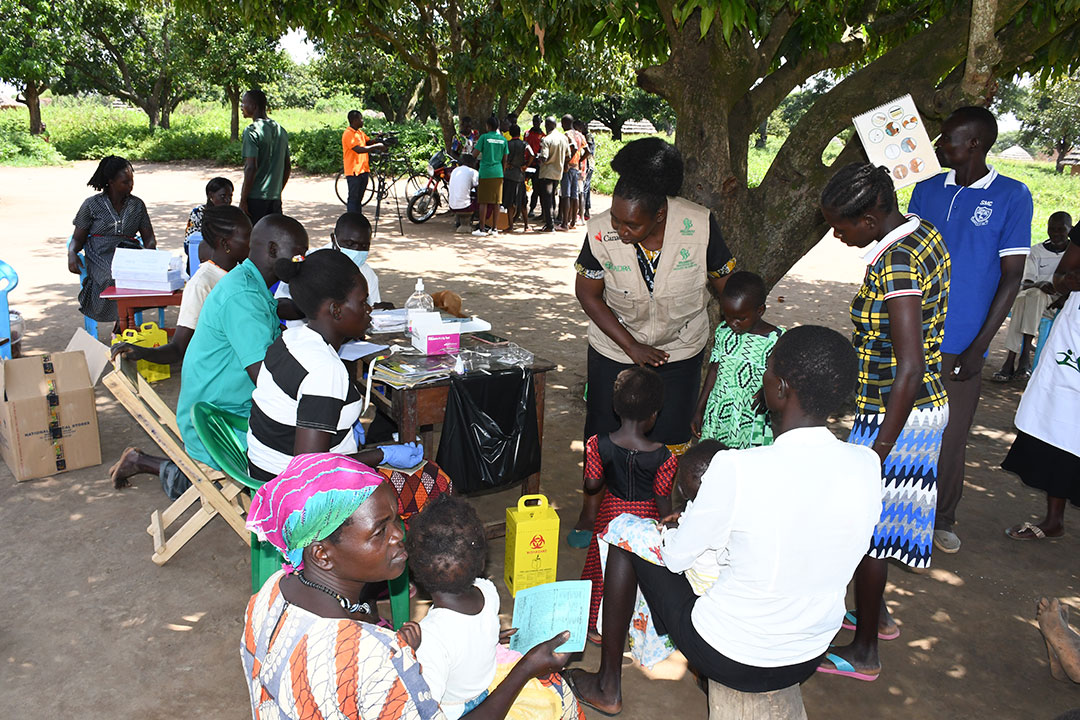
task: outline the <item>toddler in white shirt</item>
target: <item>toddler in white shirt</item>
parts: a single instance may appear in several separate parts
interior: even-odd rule
[[[487,556],[486,533],[477,513],[466,500],[457,496],[441,495],[411,519],[406,541],[411,577],[432,595],[432,606],[420,623],[406,623],[401,632],[421,663],[423,677],[448,720],[455,720],[475,707],[486,697],[496,672],[496,652],[500,636],[499,597],[494,584],[482,576]]]

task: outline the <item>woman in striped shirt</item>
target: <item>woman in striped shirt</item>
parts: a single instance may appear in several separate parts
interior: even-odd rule
[[[373,467],[381,464],[410,469],[422,461],[423,448],[415,443],[382,446],[362,451],[363,431],[359,421],[362,408],[361,397],[337,351],[346,340],[363,337],[371,322],[367,283],[357,266],[340,251],[328,249],[311,253],[307,258],[278,259],[274,269],[282,280],[288,282],[294,300],[309,320],[307,324],[287,329],[269,348],[257,377],[248,431],[249,473],[256,479],[266,481],[281,473],[296,454],[326,452],[355,455],[360,462]]]

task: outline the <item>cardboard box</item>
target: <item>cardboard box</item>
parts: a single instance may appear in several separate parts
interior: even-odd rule
[[[538,494],[521,496],[516,507],[506,508],[506,519],[504,582],[513,597],[519,590],[556,581],[559,534],[559,516],[549,505],[546,496]]]
[[[0,364],[0,454],[17,480],[21,481],[53,475],[60,472],[99,465],[101,461],[99,436],[94,391],[84,353],[76,351],[8,360]]]

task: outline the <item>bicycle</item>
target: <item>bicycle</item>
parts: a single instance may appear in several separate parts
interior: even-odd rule
[[[415,171],[411,161],[403,152],[394,150],[400,145],[396,133],[391,132],[374,135],[373,140],[386,144],[388,151],[371,153],[369,159],[371,178],[361,199],[361,207],[366,206],[378,193],[380,201],[387,199],[392,188],[401,180],[405,179],[405,197],[411,197],[425,187],[428,179],[426,175]],[[338,171],[335,180],[335,193],[342,205],[347,205],[347,191],[343,196],[341,182],[345,176],[343,171]]]
[[[449,208],[449,175],[457,164],[444,150],[439,150],[429,161],[427,168],[427,180],[426,187],[415,193],[410,195],[407,207],[407,215],[411,222],[419,224],[425,222],[435,215],[440,205],[444,204]]]

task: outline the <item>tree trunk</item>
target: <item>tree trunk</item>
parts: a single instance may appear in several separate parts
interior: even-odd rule
[[[396,107],[388,93],[384,92],[380,92],[370,95],[370,99],[379,109],[383,114],[387,122],[395,122]]]
[[[970,104],[988,105],[996,86],[994,71],[1002,57],[1002,50],[995,37],[996,26],[997,0],[971,0],[971,11],[965,68],[961,88],[964,97]]]
[[[240,91],[238,85],[230,84],[225,87],[225,92],[230,104],[230,141],[237,141],[239,138],[239,121],[240,113],[239,109],[240,99]]]
[[[453,114],[450,108],[448,93],[448,80],[444,73],[429,72],[428,76],[429,84],[429,98],[432,104],[442,132],[444,146],[449,148],[456,132]]]
[[[471,117],[474,128],[483,132],[486,120],[495,112],[496,92],[492,87],[486,85],[470,83],[462,83],[458,89],[458,111],[460,117]]]
[[[838,167],[863,158],[858,141],[853,139],[830,168],[821,161],[821,153],[834,136],[848,128],[854,109],[871,107],[882,100],[911,92],[933,136],[938,122],[961,102],[960,84],[968,37],[956,27],[969,27],[968,7],[962,3],[949,14],[851,74],[817,100],[792,131],[758,187],[749,188],[747,182],[748,143],[756,127],[775,105],[772,97],[754,92],[758,74],[745,50],[750,38],[723,39],[719,23],[714,23],[703,40],[696,14],[669,33],[671,52],[664,64],[640,70],[637,80],[643,89],[666,98],[677,115],[676,144],[683,153],[686,173],[681,195],[712,209],[741,268],[759,273],[770,287],[821,239],[827,229],[818,207],[818,193]],[[1015,35],[1005,47],[1007,52],[1023,56],[1021,41],[1045,43],[1047,28],[1025,23],[1009,30]],[[1023,0],[998,0],[998,17],[1013,18]]]
[[[765,118],[757,129],[757,138],[755,141],[755,149],[765,149],[767,146],[768,122],[768,118]]]
[[[537,85],[531,85],[521,97],[518,101],[513,112],[518,116],[520,122],[520,116],[526,109],[533,96],[534,96],[538,89]]]
[[[497,116],[500,120],[506,117],[508,110],[508,106],[509,104],[507,96],[504,94],[499,97],[498,102],[498,107]]]
[[[156,99],[151,99],[143,102],[140,106],[148,116],[149,126],[151,133],[159,126],[160,110]]]
[[[399,124],[405,124],[414,111],[421,97],[424,88],[426,84],[426,79],[421,79],[414,87],[412,93],[403,98],[395,113],[394,121]]]
[[[16,100],[26,105],[29,111],[30,129],[31,135],[40,135],[43,130],[41,118],[40,99],[40,93],[44,90],[44,86],[40,87],[31,82],[27,82],[23,89],[22,97],[17,97]]]

